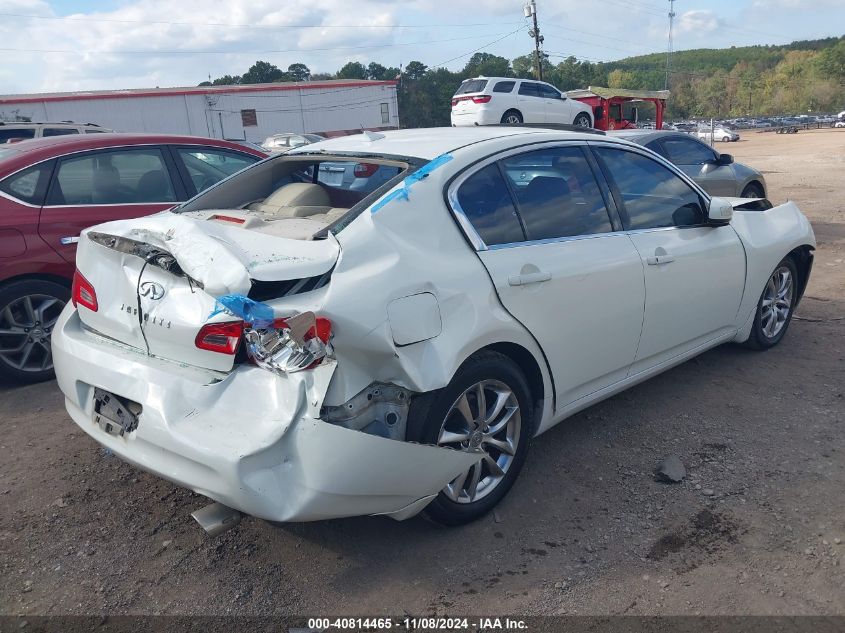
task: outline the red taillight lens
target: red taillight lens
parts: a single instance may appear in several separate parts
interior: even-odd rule
[[[373,175],[377,171],[379,166],[377,164],[363,163],[359,163],[355,165],[353,172],[355,177],[367,178]]]
[[[316,317],[315,321],[315,325],[310,328],[303,337],[306,342],[315,337],[319,338],[323,343],[327,343],[331,335],[331,322],[326,317]],[[276,329],[285,329],[289,328],[287,322],[284,318],[274,319],[273,326]]]
[[[451,101],[451,105],[452,107],[456,106],[459,101],[459,99],[455,98],[454,97]]]
[[[81,275],[77,269],[74,273],[72,288],[72,302],[75,308],[81,305],[94,312],[98,311],[98,304],[95,290],[91,283]]]
[[[477,104],[481,104],[490,102],[493,96],[489,95],[478,95],[480,96],[476,96],[472,97],[472,101]]]
[[[235,322],[209,323],[202,327],[195,339],[195,344],[197,348],[209,351],[232,355],[236,353],[239,344],[243,333],[244,325],[243,321],[237,321]]]

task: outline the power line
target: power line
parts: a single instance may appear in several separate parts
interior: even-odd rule
[[[520,28],[507,34],[480,47],[447,60],[431,67],[434,68],[440,67],[458,59],[462,58],[480,51],[509,37],[523,30],[526,27],[522,26]]]

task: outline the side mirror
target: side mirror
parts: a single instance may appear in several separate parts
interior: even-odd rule
[[[712,197],[708,206],[708,221],[712,224],[725,224],[730,222],[733,214],[733,207],[729,200],[722,198]]]
[[[728,154],[719,154],[718,159],[718,165],[729,165],[733,163],[734,159],[732,155]]]

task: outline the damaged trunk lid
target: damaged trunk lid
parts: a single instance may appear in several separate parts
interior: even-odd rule
[[[153,356],[218,371],[229,371],[234,365],[237,349],[227,352],[211,350],[198,344],[210,324],[238,322],[239,318],[222,310],[216,299],[227,294],[247,296],[255,283],[312,279],[331,272],[339,254],[339,247],[333,236],[321,241],[297,240],[265,234],[234,224],[213,221],[214,215],[209,213],[181,214],[164,213],[139,220],[111,222],[85,231],[78,250],[77,265],[80,272],[92,285],[97,295],[98,311],[79,306],[80,319],[90,329]]]

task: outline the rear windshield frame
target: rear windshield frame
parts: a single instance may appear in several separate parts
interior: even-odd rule
[[[208,210],[212,207],[191,208],[194,203],[214,190],[226,184],[231,179],[243,177],[247,172],[277,161],[301,163],[305,165],[315,165],[328,162],[371,162],[383,165],[399,167],[400,172],[350,207],[347,212],[335,221],[316,232],[311,239],[325,238],[329,232],[336,234],[340,232],[364,211],[396,185],[429,161],[421,158],[387,154],[369,154],[345,152],[324,153],[320,152],[302,152],[294,154],[288,153],[266,158],[224,179],[190,199],[174,207],[170,211],[174,213],[185,213]]]

